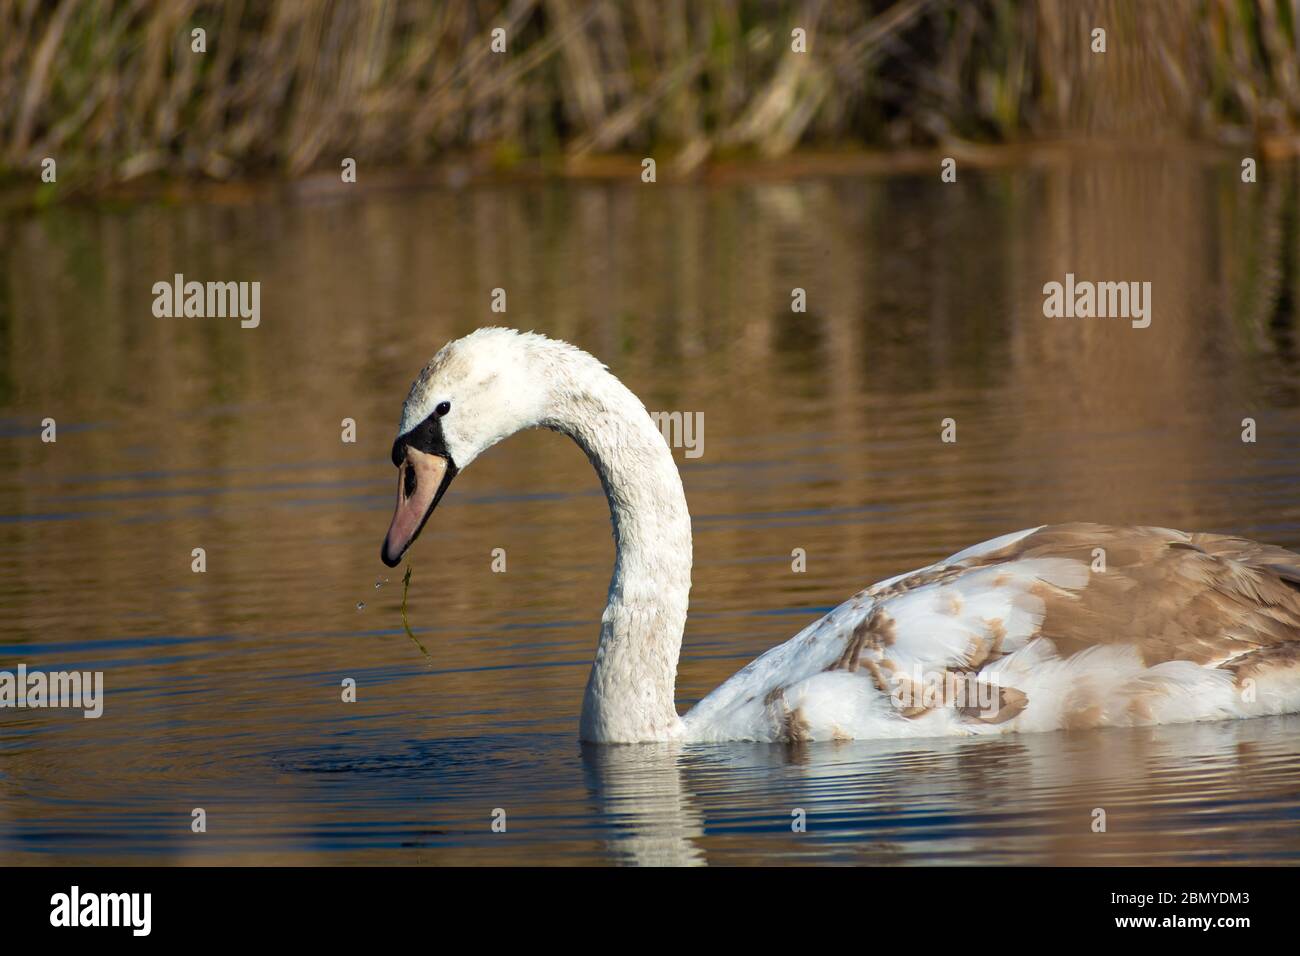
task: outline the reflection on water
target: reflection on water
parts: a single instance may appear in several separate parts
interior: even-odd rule
[[[66,209],[0,226],[0,667],[105,670],[106,715],[0,710],[0,861],[529,863],[1006,862],[1063,863],[1292,861],[1300,857],[1300,719],[961,740],[770,746],[582,748],[576,718],[613,555],[604,502],[582,453],[555,434],[527,434],[492,450],[459,480],[412,554],[411,623],[434,659],[431,667],[400,629],[401,578],[377,560],[394,490],[388,447],[408,381],[440,343],[480,325],[506,322],[574,340],[599,355],[654,408],[704,413],[705,456],[680,460],[695,525],[697,567],[678,693],[683,710],[735,670],[862,586],[1005,531],[1051,521],[1090,520],[1233,531],[1300,547],[1296,349],[1296,171],[1272,166],[1256,185],[1240,184],[1235,163],[1186,155],[1107,156],[963,174],[955,185],[926,176],[698,186],[553,184],[94,211]],[[244,331],[236,320],[153,318],[151,285],[180,272],[188,278],[261,281],[262,326]],[[1153,324],[1042,318],[1042,285],[1065,277],[1152,282]],[[494,287],[508,290],[507,316],[489,311]],[[58,443],[40,443],[38,422],[58,421]],[[937,440],[944,417],[957,420],[957,444]],[[207,810],[208,833],[189,832],[193,808]],[[790,312],[792,288],[807,290],[808,312]],[[492,549],[507,550],[508,573],[491,573]],[[791,573],[792,549],[807,550],[808,573]],[[206,549],[207,573],[190,572],[192,548]],[[1258,422],[1258,443],[1239,441],[1245,417]],[[340,442],[342,419],[358,422],[358,442]],[[358,702],[341,702],[340,682],[356,679]],[[1106,810],[1107,832],[1092,832],[1095,809]]]

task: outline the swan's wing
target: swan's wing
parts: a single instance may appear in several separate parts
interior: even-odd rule
[[[685,717],[688,735],[700,739],[812,739],[964,732],[979,733],[1008,722],[1018,729],[1050,729],[1073,720],[1123,721],[1114,713],[1120,688],[1134,719],[1148,714],[1150,703],[1133,704],[1143,693],[1166,694],[1172,680],[1181,694],[1205,694],[1199,705],[1218,717],[1235,678],[1286,673],[1290,682],[1275,692],[1300,706],[1300,555],[1243,539],[1151,528],[1123,528],[1078,524],[1030,529],[977,545],[941,562],[869,587],[782,645],[761,656],[706,698]],[[938,706],[901,706],[898,691],[968,680],[982,695],[978,714],[940,696]]]

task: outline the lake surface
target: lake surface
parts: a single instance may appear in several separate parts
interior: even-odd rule
[[[696,572],[677,695],[683,711],[748,661],[864,586],[1006,531],[1077,519],[1233,532],[1300,549],[1300,377],[1297,367],[1297,171],[1266,165],[1257,184],[1241,184],[1235,158],[1111,154],[960,173],[957,184],[917,175],[671,184],[561,183],[346,192],[306,189],[193,204],[64,209],[0,222],[0,669],[103,670],[107,697],[101,720],[62,710],[0,710],[0,863],[776,864],[781,863],[1264,863],[1300,861],[1300,718],[982,739],[824,744],[590,748],[577,742],[577,719],[614,553],[604,500],[582,452],[558,434],[528,433],[495,448],[460,476],[410,555],[409,619],[429,661],[401,630],[402,573],[378,561],[396,487],[388,452],[410,379],[443,342],[483,324],[508,324],[570,339],[598,355],[654,409],[703,413],[703,455],[678,458],[694,520]],[[1065,277],[1152,282],[1152,322],[1044,318],[1042,285]],[[261,320],[155,318],[152,285],[173,277],[261,281]],[[57,443],[40,441],[43,418],[57,420]],[[496,287],[508,291],[505,316],[489,309]],[[957,442],[940,442],[942,419],[956,420]],[[791,311],[793,288],[807,290],[807,312]],[[193,809],[206,811],[207,833],[190,832]],[[356,420],[357,442],[341,442],[342,419]],[[1257,442],[1241,442],[1244,418],[1256,421]],[[793,549],[806,550],[807,572],[792,572]],[[206,573],[190,570],[196,547],[206,549]],[[357,701],[341,701],[343,679],[356,680]]]

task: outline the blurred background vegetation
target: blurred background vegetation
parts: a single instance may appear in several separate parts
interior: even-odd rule
[[[95,189],[157,175],[223,180],[268,173],[296,177],[352,158],[371,167],[422,167],[456,154],[490,170],[574,171],[607,154],[654,154],[679,174],[720,159],[781,156],[801,148],[836,150],[1072,137],[1266,138],[1286,151],[1300,111],[1300,0],[698,0],[169,0],[3,0],[0,4],[0,177],[31,186],[44,156],[56,158],[61,189]],[[1099,25],[1108,31],[1105,55],[1090,52],[1090,32]],[[791,30],[806,30],[808,53],[792,52]],[[507,52],[491,52],[491,30],[505,28]],[[206,31],[206,53],[192,52],[191,31]]]

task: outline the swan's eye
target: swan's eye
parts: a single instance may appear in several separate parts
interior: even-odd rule
[[[450,403],[447,401],[442,401],[435,407],[435,415],[442,417],[446,415],[450,410]]]

